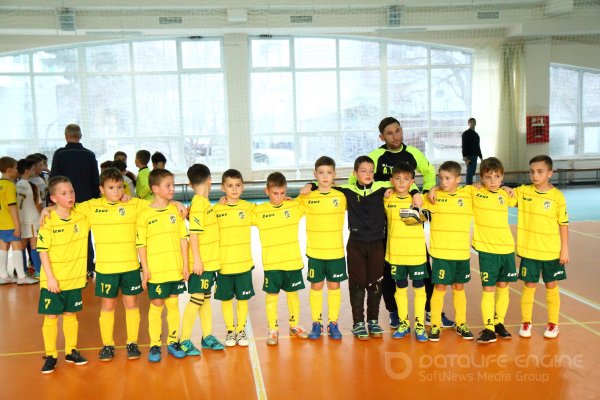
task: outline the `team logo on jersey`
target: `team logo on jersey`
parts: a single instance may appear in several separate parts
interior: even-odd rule
[[[545,202],[544,200],[544,209],[550,209],[551,205],[551,201],[550,200],[546,200]]]
[[[333,206],[337,208],[338,206],[339,208],[339,199],[333,199],[332,202]]]
[[[241,220],[245,219],[245,212],[243,211],[239,211],[238,215],[240,219],[243,219]]]
[[[499,206],[500,205],[504,205],[505,203],[504,198],[503,196],[499,196],[498,199]]]
[[[291,216],[291,214],[289,210],[284,210],[283,214],[285,218],[290,218]]]
[[[176,222],[176,218],[175,215],[171,214],[169,217],[170,222],[173,224],[177,223]]]
[[[126,215],[126,211],[124,207],[119,207],[118,209],[118,213],[122,216],[125,216]]]
[[[79,231],[79,229],[78,224],[75,224],[74,227],[74,233],[78,233]]]
[[[201,224],[200,220],[196,217],[193,217],[194,223],[198,225],[202,225]]]
[[[462,198],[458,198],[457,201],[458,206],[460,207],[464,207],[464,200]]]

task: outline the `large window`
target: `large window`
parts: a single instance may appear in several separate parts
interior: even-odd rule
[[[181,172],[194,162],[203,162],[218,170],[226,169],[229,163],[222,40],[218,39],[191,40],[185,39],[162,39],[85,45],[65,48],[36,50],[0,57],[0,118],[3,122],[3,133],[0,140],[0,154],[18,158],[39,150],[51,157],[56,148],[64,145],[64,127],[70,123],[78,123],[83,129],[84,145],[95,151],[99,162],[111,159],[116,150],[125,151],[129,156],[129,168],[134,169],[133,161],[136,150],[161,151],[168,159],[167,168]]]
[[[422,149],[432,161],[462,158],[460,136],[471,109],[471,72],[472,56],[468,52],[422,45],[340,38],[261,37],[250,39],[251,119],[253,169],[270,169],[280,167],[309,167],[319,155],[331,155],[342,165],[351,165],[355,158],[380,145],[377,128],[380,118],[390,115],[397,117],[404,126],[404,142]]]
[[[559,158],[566,158],[578,156],[600,156],[600,71],[596,71],[564,66],[552,65],[550,69],[550,152],[551,156]]]

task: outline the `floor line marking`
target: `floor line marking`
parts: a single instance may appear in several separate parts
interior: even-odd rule
[[[577,233],[582,235],[597,239],[600,239],[600,236],[593,234],[591,234],[579,231],[573,229],[569,229],[569,232]]]
[[[248,318],[246,328],[250,337],[249,346],[249,352],[255,384],[257,397],[260,400],[267,400],[266,390],[263,378],[258,355],[256,344],[256,339],[254,336],[251,322],[249,316]]]

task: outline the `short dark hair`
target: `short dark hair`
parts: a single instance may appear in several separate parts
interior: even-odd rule
[[[27,159],[20,159],[16,164],[18,172],[22,175],[27,170],[31,169],[36,163],[34,160],[25,158]]]
[[[498,173],[504,174],[504,168],[502,162],[498,158],[494,157],[490,157],[483,160],[480,165],[480,174],[481,178],[486,173],[500,172]]]
[[[190,166],[187,171],[187,176],[192,186],[197,185],[203,184],[211,177],[211,173],[209,168],[203,164],[197,163]]]
[[[459,163],[455,161],[446,161],[439,166],[438,172],[445,171],[453,174],[456,176],[460,176],[461,174],[461,167]]]
[[[284,175],[280,172],[273,172],[269,174],[267,178],[266,183],[267,188],[276,187],[280,187],[279,188],[288,186],[287,185],[287,181]]]
[[[136,160],[138,160],[142,165],[146,166],[150,160],[151,155],[149,151],[147,150],[140,150],[136,152]]]
[[[56,189],[56,186],[61,183],[71,183],[71,181],[68,177],[60,175],[52,177],[51,177],[48,182],[48,191],[50,195],[54,194]]]
[[[48,158],[45,154],[41,153],[33,153],[38,156],[43,160],[46,161],[48,160]]]
[[[323,166],[331,166],[335,170],[336,165],[334,159],[330,157],[326,156],[320,156],[315,162],[315,171],[318,167]]]
[[[100,168],[103,169],[110,168],[114,168],[115,166],[114,161],[110,160],[106,160],[108,161],[105,161],[100,164]]]
[[[396,176],[395,175],[404,173],[409,174],[414,180],[415,174],[415,169],[409,164],[405,162],[400,162],[400,163],[394,166],[392,172],[392,176]]]
[[[121,151],[116,151],[113,157],[114,161],[115,159],[116,161],[117,157],[123,156],[123,157],[127,158],[127,154],[125,152]]]
[[[65,127],[65,135],[68,136],[72,137],[81,138],[82,134],[80,126],[76,124],[70,124]]]
[[[160,169],[155,169],[150,172],[148,180],[149,186],[151,188],[154,186],[158,186],[165,178],[170,177],[174,177],[173,173],[165,169],[162,169],[158,168]]]
[[[116,168],[121,172],[122,172],[126,171],[127,167],[127,164],[122,160],[118,159],[114,161],[114,167]]]
[[[124,181],[123,176],[119,170],[114,167],[110,167],[101,172],[100,177],[100,185],[103,186],[106,181],[111,180],[118,182],[122,182]]]
[[[9,168],[12,168],[16,167],[17,162],[14,158],[6,156],[0,158],[0,171],[1,173],[5,173]]]
[[[355,159],[354,164],[354,171],[357,171],[360,165],[361,164],[365,162],[369,163],[373,165],[375,164],[373,160],[368,156],[362,155]]]
[[[164,163],[168,162],[167,161],[166,157],[160,152],[157,151],[151,155],[151,160],[153,164],[157,164],[161,162]]]
[[[529,161],[529,165],[536,162],[545,162],[549,169],[552,170],[553,168],[553,162],[552,158],[546,155],[538,155],[534,157]]]
[[[469,117],[468,123],[472,122],[472,121],[476,123],[476,119],[472,117],[470,119]]]
[[[382,119],[378,127],[380,134],[382,134],[387,126],[391,124],[396,123],[401,126],[400,122],[395,118],[393,117],[387,117],[383,119]]]
[[[36,164],[43,161],[42,157],[39,156],[38,153],[34,153],[27,156],[26,159],[31,160]]]
[[[235,169],[228,169],[223,173],[222,178],[222,184],[224,184],[226,179],[228,178],[239,179],[243,182],[243,178],[241,172]]]

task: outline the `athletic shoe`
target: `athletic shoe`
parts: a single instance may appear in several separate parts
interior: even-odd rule
[[[279,331],[275,329],[273,330],[271,330],[267,339],[267,345],[272,346],[274,346],[278,344]]]
[[[507,331],[502,323],[497,323],[499,324],[495,324],[495,334],[502,339],[509,340],[513,337],[512,336],[509,331]]]
[[[88,360],[82,356],[80,354],[76,349],[72,349],[71,354],[66,355],[65,360],[69,363],[74,363],[74,364],[79,366],[84,365],[88,363]]]
[[[548,324],[547,328],[544,333],[544,337],[547,338],[551,339],[556,338],[559,334],[559,328],[557,324],[549,323]]]
[[[248,346],[249,345],[249,341],[246,334],[245,330],[236,333],[235,339],[238,345],[244,347]]]
[[[428,341],[428,337],[424,327],[422,324],[417,324],[415,327],[415,336],[418,342],[426,342]]]
[[[209,349],[218,351],[219,350],[223,350],[224,346],[216,337],[212,335],[208,335],[208,336],[202,338],[201,343],[201,347],[204,349]]]
[[[407,322],[402,320],[399,324],[398,328],[393,332],[392,337],[394,339],[403,339],[404,337],[410,333],[410,328]]]
[[[441,327],[444,328],[451,328],[455,326],[456,325],[455,322],[447,318],[445,313],[442,313],[442,322]]]
[[[40,272],[35,272],[33,278],[34,276],[34,279],[40,280]]]
[[[378,321],[376,320],[371,320],[369,321],[368,322],[368,327],[370,335],[371,336],[375,338],[380,338],[382,337],[384,332],[382,328],[378,325]]]
[[[111,361],[114,357],[114,353],[115,349],[114,346],[104,346],[99,353],[99,360],[104,362]]]
[[[319,339],[323,334],[323,325],[319,322],[313,322],[312,324],[312,328],[309,334],[308,333],[308,338],[314,340]]]
[[[161,360],[161,348],[158,346],[152,346],[149,351],[148,358],[149,362],[153,362],[153,363],[162,361]]]
[[[294,327],[290,327],[289,332],[291,337],[296,337],[299,339],[307,339],[309,335],[307,331],[302,327],[298,325]]]
[[[432,326],[432,327],[428,336],[428,340],[434,342],[438,342],[440,339],[440,328],[436,326]]]
[[[466,340],[470,340],[474,339],[474,336],[466,323],[464,323],[459,326],[456,329],[457,334],[461,336],[462,338]]]
[[[201,355],[201,351],[197,348],[194,345],[191,340],[186,340],[182,342],[181,342],[180,346],[183,351],[185,352],[186,356],[199,356]]]
[[[519,336],[525,338],[530,338],[532,334],[531,331],[531,323],[529,322],[523,322],[521,325],[519,332]]]
[[[431,321],[431,315],[429,311],[426,311],[425,314],[425,320],[424,325],[427,326],[432,326]]]
[[[352,329],[351,331],[355,338],[359,340],[368,340],[369,336],[369,334],[366,328],[366,326],[365,322],[359,322],[354,324]]]
[[[483,329],[485,330],[481,331],[479,336],[477,339],[477,343],[483,344],[492,343],[496,342],[496,336],[495,332],[489,329]]]
[[[182,349],[181,344],[180,342],[173,342],[169,344],[168,343],[167,348],[168,354],[170,354],[176,358],[179,359],[186,357],[186,352]]]
[[[232,347],[236,345],[237,344],[236,337],[236,333],[233,331],[228,331],[226,335],[225,342],[225,346],[230,347]]]
[[[342,334],[340,330],[337,322],[331,322],[328,324],[327,331],[328,335],[334,340],[341,340],[342,338]]]
[[[127,351],[127,359],[132,360],[140,358],[141,354],[141,353],[136,343],[130,343],[126,345]]]
[[[57,363],[57,358],[56,358],[52,356],[44,356],[45,361],[41,370],[42,375],[43,374],[48,374],[53,373]]]
[[[390,323],[389,321],[390,328],[394,329],[398,329],[400,325],[400,321],[399,316],[397,311],[395,311],[389,313]]]
[[[40,281],[33,278],[26,275],[23,278],[17,279],[16,283],[18,284],[16,285],[27,285],[40,283],[38,282]]]
[[[9,276],[5,277],[0,277],[0,285],[16,283],[16,280],[13,278]]]

